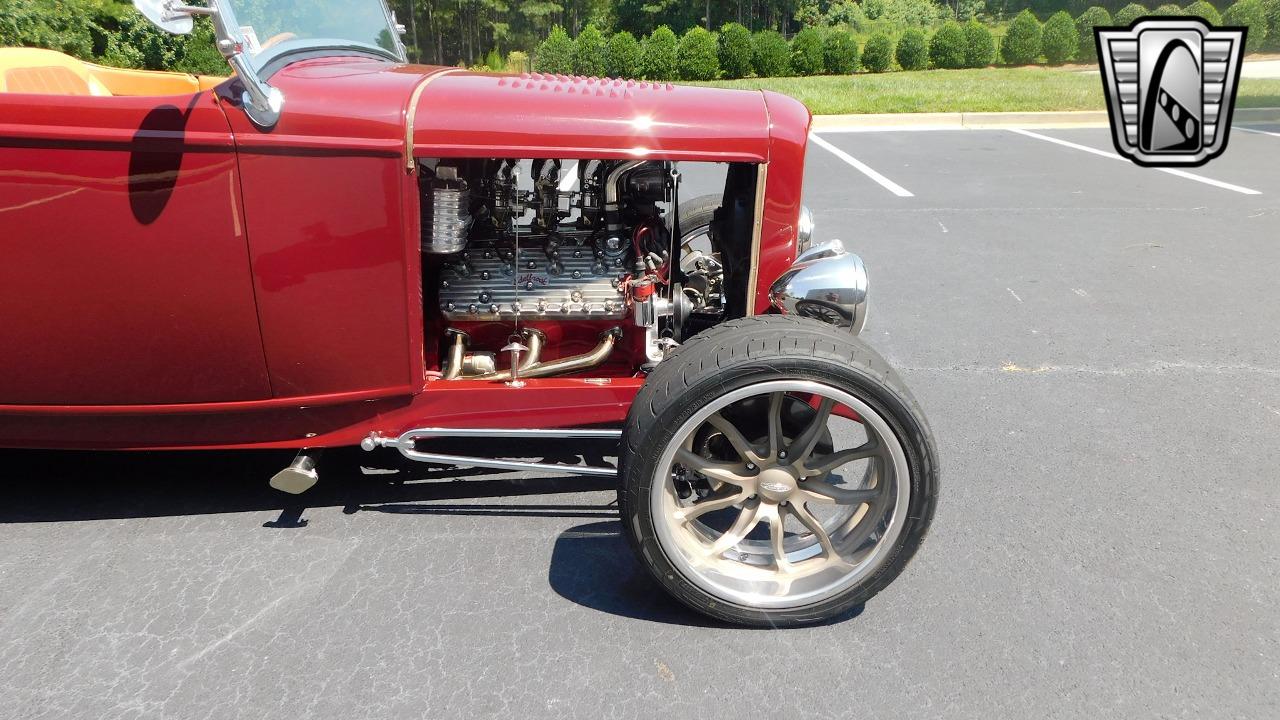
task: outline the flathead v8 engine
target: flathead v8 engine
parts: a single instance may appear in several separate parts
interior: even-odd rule
[[[594,327],[591,339],[612,329],[615,342],[632,335],[648,361],[660,360],[665,337],[678,341],[685,323],[695,314],[721,314],[722,269],[713,252],[681,253],[677,212],[679,175],[671,162],[631,160],[587,160],[441,159],[424,163],[420,174],[422,243],[428,284],[433,282],[435,307],[454,336],[497,324],[518,337],[520,325],[535,330],[540,323],[573,321],[572,327]],[[485,347],[478,357],[475,339],[469,336],[466,356],[448,376],[483,376],[491,374],[499,361],[490,358],[500,347]]]

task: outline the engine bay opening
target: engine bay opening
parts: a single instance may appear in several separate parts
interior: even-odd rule
[[[746,313],[758,165],[739,163],[679,163],[656,160],[441,158],[419,160],[422,270],[427,369],[431,377],[504,381],[557,376],[629,377],[650,369],[672,348],[703,329]]]

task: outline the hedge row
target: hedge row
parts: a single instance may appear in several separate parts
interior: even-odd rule
[[[717,34],[696,26],[680,37],[665,25],[639,40],[626,31],[607,37],[590,24],[574,39],[558,25],[536,51],[532,69],[552,73],[641,77],[652,80],[700,80],[853,73],[860,69],[880,73],[897,67],[907,70],[983,67],[999,60],[1014,66],[1046,61],[1053,65],[1070,61],[1097,62],[1093,28],[1100,26],[1126,26],[1146,14],[1200,16],[1213,25],[1249,26],[1247,51],[1280,46],[1280,0],[1238,0],[1220,15],[1207,0],[1197,0],[1183,7],[1169,3],[1152,9],[1133,2],[1112,14],[1102,6],[1089,7],[1074,19],[1065,11],[1056,12],[1043,22],[1028,8],[1015,16],[998,47],[991,30],[973,17],[964,23],[945,21],[931,36],[915,26],[894,36],[884,31],[873,33],[861,49],[852,35],[839,29],[807,27],[789,41],[775,30],[753,32],[739,23],[726,23]]]
[[[928,41],[921,29],[907,29],[896,43],[888,34],[878,33],[870,38],[864,50],[850,33],[833,29],[804,28],[789,41],[775,30],[752,32],[739,23],[727,23],[715,35],[698,26],[679,37],[667,26],[662,26],[640,41],[626,31],[606,38],[595,26],[588,26],[574,39],[558,25],[536,51],[532,69],[549,73],[641,77],[652,80],[700,80],[855,73],[860,69],[881,73],[892,68],[895,58],[904,69],[925,69],[932,60],[935,67],[983,67],[995,60],[995,40],[990,30],[974,18],[964,24],[949,22]],[[488,66],[495,71],[511,64],[494,61]]]

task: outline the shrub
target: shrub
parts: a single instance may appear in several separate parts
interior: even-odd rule
[[[871,72],[885,72],[891,68],[894,52],[894,44],[891,38],[885,32],[876,32],[867,40],[862,53],[862,64],[865,69]]]
[[[917,28],[912,28],[905,31],[899,39],[894,53],[898,64],[903,70],[924,70],[928,64],[928,55],[926,39],[923,31]]]
[[[1186,6],[1184,11],[1186,15],[1199,17],[1205,19],[1210,25],[1217,26],[1222,25],[1222,19],[1221,15],[1214,6],[1205,0],[1198,0]]]
[[[956,14],[958,19],[964,21],[971,19],[976,19],[985,9],[986,4],[984,0],[958,0],[958,5]]]
[[[1007,64],[1018,65],[1034,63],[1039,57],[1041,53],[1042,29],[1039,20],[1028,10],[1024,10],[1010,23],[1000,49],[1001,56]]]
[[[824,68],[823,48],[821,32],[811,27],[802,30],[793,37],[791,45],[791,65],[794,72],[799,75],[814,75],[821,74]]]
[[[940,28],[935,33],[929,41],[929,59],[935,67],[947,69],[957,69],[965,66],[965,40],[964,31],[960,24],[954,21],[948,21]]]
[[[527,53],[519,50],[508,53],[505,66],[505,72],[515,74],[523,73],[529,71],[529,57]]]
[[[1096,62],[1097,58],[1096,45],[1093,28],[1111,26],[1113,22],[1110,13],[1104,8],[1100,6],[1092,6],[1084,11],[1076,20],[1076,28],[1079,35],[1079,43],[1077,49],[1077,59],[1083,62]]]
[[[1263,47],[1267,32],[1267,20],[1266,9],[1260,0],[1240,0],[1227,8],[1221,19],[1226,26],[1246,26],[1248,29],[1245,48],[1246,52],[1255,52]]]
[[[763,77],[774,77],[787,75],[790,71],[790,49],[782,35],[772,30],[765,30],[755,33],[753,40],[753,65],[756,75]]]
[[[719,36],[719,64],[725,76],[729,78],[742,78],[750,74],[752,70],[752,59],[753,49],[751,33],[746,27],[738,23],[727,23],[721,28]]]
[[[671,80],[676,79],[678,41],[673,31],[667,25],[661,25],[642,41],[642,58],[641,65],[644,77],[653,80]]]
[[[1073,58],[1078,48],[1080,41],[1079,34],[1070,15],[1064,11],[1059,11],[1050,17],[1043,27],[1042,48],[1043,53],[1051,64],[1061,64]]]
[[[629,77],[638,77],[641,73],[642,54],[640,44],[630,32],[622,31],[611,36],[605,48],[605,70],[607,75],[614,78]]]
[[[90,10],[77,0],[0,0],[0,46],[18,46],[39,47],[58,51],[83,59],[92,59],[95,47],[94,35],[103,35],[103,30],[93,21]]]
[[[888,3],[884,0],[863,0],[862,6],[865,16],[872,21],[877,20],[884,16]]]
[[[1185,11],[1176,4],[1168,3],[1157,7],[1153,12],[1154,15],[1176,17],[1186,15]]]
[[[995,60],[995,43],[994,38],[990,30],[975,18],[971,18],[964,26],[964,66],[971,68],[980,68],[988,66]]]
[[[867,28],[869,20],[862,4],[849,0],[837,0],[830,5],[826,18],[827,24],[836,27],[843,26],[856,31],[862,32]]]
[[[823,50],[824,66],[827,73],[841,75],[855,73],[859,62],[859,48],[857,42],[850,34],[839,30],[832,30],[826,36],[823,43]]]
[[[588,24],[580,33],[574,42],[573,63],[573,73],[590,76],[600,76],[605,74],[605,40],[600,31],[593,24]]]
[[[713,80],[719,76],[719,66],[717,40],[714,35],[701,26],[693,26],[679,41],[677,52],[677,61],[680,77],[686,80]]]
[[[894,25],[905,28],[910,27],[928,28],[934,25],[942,18],[951,16],[949,10],[943,10],[935,0],[887,0],[886,7],[882,17]]]
[[[1126,27],[1139,18],[1151,14],[1149,10],[1144,6],[1138,3],[1132,3],[1125,6],[1115,13],[1113,20],[1116,26],[1122,26]]]
[[[1267,20],[1267,34],[1265,40],[1265,45],[1270,48],[1275,49],[1280,49],[1280,0],[1263,0],[1263,3]]]
[[[557,25],[553,27],[548,37],[537,48],[534,61],[534,70],[538,72],[564,74],[573,73],[573,58],[575,50],[574,43],[562,26]]]

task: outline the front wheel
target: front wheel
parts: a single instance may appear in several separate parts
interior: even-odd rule
[[[623,438],[619,500],[625,531],[641,562],[673,596],[696,610],[735,624],[793,627],[837,618],[889,585],[918,549],[932,517],[938,485],[936,451],[927,425],[908,391],[880,356],[856,338],[814,320],[782,316],[756,316],[728,322],[695,336],[656,368],[632,405]]]

